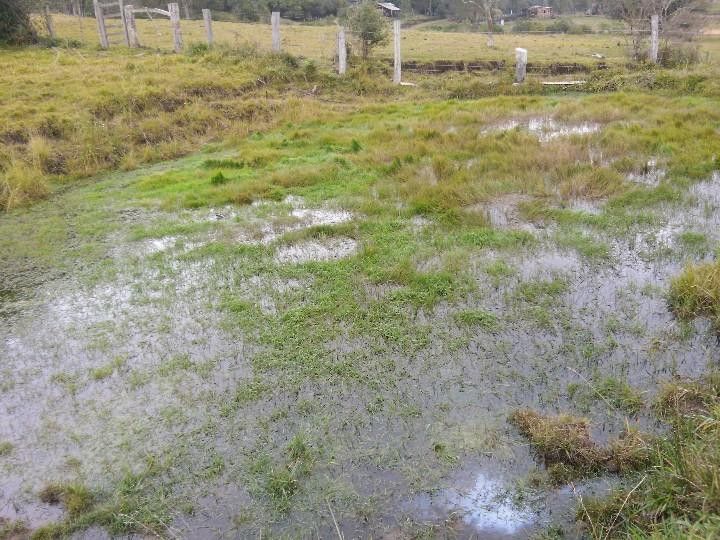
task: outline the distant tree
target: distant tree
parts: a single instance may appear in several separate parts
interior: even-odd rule
[[[495,0],[463,0],[463,3],[475,6],[481,9],[484,13],[486,19],[488,32],[487,43],[487,47],[494,48],[494,38],[493,34],[494,26],[494,17],[497,10],[495,3]]]
[[[643,58],[643,44],[648,34],[651,15],[658,15],[661,21],[689,4],[689,0],[604,0],[603,9],[606,15],[625,21],[628,26],[631,40],[632,57],[637,61]]]
[[[350,28],[359,39],[361,43],[361,49],[363,58],[367,58],[372,48],[386,42],[388,37],[388,26],[385,18],[381,12],[377,9],[375,3],[370,1],[365,1],[350,11],[348,22]]]
[[[0,0],[0,43],[21,44],[36,41],[37,35],[31,23],[29,15],[30,11],[30,7],[29,3],[23,0]]]

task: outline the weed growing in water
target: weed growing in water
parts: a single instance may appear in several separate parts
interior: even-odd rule
[[[14,445],[8,441],[0,441],[0,457],[5,456],[11,454],[14,448]]]

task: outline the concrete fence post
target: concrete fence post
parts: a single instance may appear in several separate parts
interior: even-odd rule
[[[48,34],[51,39],[55,39],[56,37],[55,30],[50,9],[48,5],[46,5],[44,11],[44,15],[46,27]]]
[[[393,21],[394,47],[394,63],[393,84],[401,84],[401,22],[398,18]]]
[[[180,25],[180,11],[178,3],[170,3],[168,6],[168,10],[170,14],[170,19],[173,36],[174,46],[174,51],[178,53],[182,52],[183,44],[182,35]]]
[[[204,22],[207,39],[208,45],[212,47],[214,39],[212,27],[212,18],[210,9],[202,9],[202,13]]]
[[[341,76],[346,73],[347,63],[347,53],[345,27],[340,27],[337,38],[338,54],[338,72]]]
[[[272,51],[277,53],[281,51],[280,23],[280,12],[272,12],[271,17],[272,41]]]
[[[659,15],[651,15],[651,29],[650,50],[649,54],[651,62],[655,64],[659,63],[658,62],[659,44]]]
[[[139,38],[138,36],[133,6],[131,5],[124,6],[126,26],[127,26],[128,40],[128,45],[132,48],[136,48],[140,46]]]
[[[103,49],[107,49],[109,45],[105,23],[103,9],[98,0],[93,0],[93,4],[98,31],[100,42],[100,44]]]
[[[523,48],[515,48],[516,58],[516,67],[515,82],[519,84],[519,83],[523,83],[526,77],[527,57],[527,50]]]

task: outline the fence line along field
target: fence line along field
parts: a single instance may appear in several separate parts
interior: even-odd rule
[[[402,48],[404,61],[432,62],[437,60],[500,62],[512,63],[515,47],[524,47],[531,51],[530,62],[548,63],[577,63],[592,66],[599,62],[593,55],[603,55],[603,62],[619,65],[626,61],[626,45],[624,36],[609,34],[567,35],[563,34],[496,34],[494,49],[488,49],[485,35],[480,33],[457,33],[422,30],[410,28],[403,29]],[[291,24],[283,21],[281,27],[282,49],[294,55],[330,62],[336,55],[337,26]],[[216,42],[236,46],[253,43],[263,50],[271,50],[271,33],[269,24],[213,21],[213,34]],[[91,18],[80,18],[54,14],[56,30],[59,37],[80,40],[86,43],[98,43],[95,20]],[[153,20],[144,19],[137,16],[136,21],[141,45],[152,48],[171,49],[172,37],[168,20],[161,17]],[[181,28],[186,44],[207,42],[203,20],[181,20]],[[377,55],[392,59],[392,42],[377,48]]]

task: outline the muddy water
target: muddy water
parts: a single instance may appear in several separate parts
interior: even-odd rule
[[[11,290],[0,294],[1,415],[0,440],[12,442],[13,452],[0,458],[0,515],[38,525],[61,518],[62,509],[40,503],[36,493],[47,481],[80,480],[97,489],[111,489],[122,469],[140,471],[148,455],[179,455],[171,492],[193,502],[195,512],[172,511],[172,526],[180,537],[254,536],[261,527],[293,536],[312,531],[325,538],[336,533],[330,507],[346,537],[405,537],[429,524],[465,537],[527,538],[553,523],[564,527],[569,538],[578,535],[572,523],[576,494],[567,488],[547,489],[525,485],[528,476],[543,470],[505,419],[513,408],[527,406],[550,412],[576,410],[581,406],[568,396],[567,385],[610,375],[622,377],[651,396],[659,383],[674,374],[695,376],[717,359],[717,343],[702,320],[684,340],[675,336],[682,329],[667,310],[663,294],[669,279],[688,259],[679,251],[677,236],[687,230],[705,233],[713,242],[720,240],[720,177],[691,188],[695,201],[688,207],[662,209],[660,223],[617,239],[597,237],[610,245],[612,261],[596,263],[555,245],[552,231],[521,222],[512,199],[487,209],[498,227],[528,227],[539,243],[524,253],[482,251],[471,258],[469,270],[479,288],[459,303],[411,313],[418,330],[428,332],[428,346],[412,351],[382,345],[366,336],[342,334],[326,346],[338,364],[350,356],[371,373],[362,373],[372,385],[332,377],[305,381],[286,393],[281,376],[260,399],[233,413],[219,414],[238,385],[253,377],[253,361],[264,348],[251,337],[225,331],[220,305],[226,290],[240,291],[269,315],[303,304],[303,291],[315,285],[307,279],[279,277],[270,270],[237,279],[233,260],[186,257],[196,249],[218,241],[262,247],[276,266],[353,256],[359,241],[343,237],[283,241],[282,235],[318,225],[344,223],[362,218],[340,209],[307,207],[302,200],[177,214],[178,222],[211,222],[212,226],[186,236],[178,234],[136,241],[120,235],[106,246],[114,271],[95,279],[82,279],[82,272],[46,284],[29,296]],[[294,510],[283,518],[270,517],[253,488],[246,462],[266,453],[282,464],[290,438],[304,431],[319,448],[314,473],[296,496]],[[596,440],[603,441],[621,431],[626,417],[594,401],[581,411],[594,421]],[[559,296],[530,302],[518,296],[522,282],[561,280],[568,285]],[[500,324],[491,329],[458,326],[453,316],[459,309],[481,309],[497,315]],[[200,474],[213,455],[221,456],[225,469],[214,478]],[[368,285],[367,298],[373,300],[397,292],[392,286]],[[607,493],[608,483],[592,482],[576,486],[582,494]],[[499,260],[512,271],[498,280],[487,272],[488,265]],[[432,228],[431,220],[415,220],[407,225],[419,235]],[[654,429],[649,414],[631,420]],[[576,204],[577,211],[601,212],[603,208]],[[102,537],[102,532],[92,528],[84,537]]]

